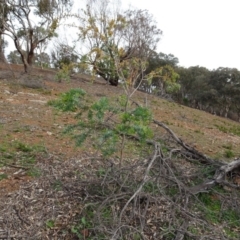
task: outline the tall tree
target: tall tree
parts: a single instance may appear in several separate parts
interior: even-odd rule
[[[56,42],[51,52],[51,61],[55,68],[61,69],[64,66],[62,65],[66,65],[70,66],[71,63],[76,63],[78,59],[78,57],[76,53],[75,52],[75,47],[71,46],[66,42],[67,43],[61,42]]]
[[[235,79],[237,69],[233,69],[221,67],[211,72],[210,80],[209,83],[211,87],[217,91],[217,97],[216,95],[219,105],[219,107],[220,115],[223,116],[227,117],[229,111],[232,104],[232,96],[233,86]]]
[[[62,20],[70,9],[72,4],[72,0],[5,0],[5,4],[10,10],[7,19],[1,17],[2,23],[3,28],[2,33],[7,35],[13,39],[15,46],[21,57],[24,67],[26,73],[30,71],[33,61],[36,48],[42,43],[48,39],[50,39],[54,36],[55,32]]]
[[[16,64],[20,64],[22,63],[20,54],[19,53],[17,50],[13,50],[15,51],[12,51],[8,54],[7,59],[9,63]]]
[[[40,51],[42,52],[35,54],[34,61],[34,65],[42,68],[50,67],[50,56],[45,52]]]
[[[97,75],[101,76],[112,85],[118,85],[119,79],[123,77],[128,80],[135,79],[138,74],[142,74],[146,68],[146,62],[149,56],[156,47],[162,33],[161,29],[158,29],[152,15],[145,10],[128,10],[122,13],[116,6],[116,2],[112,1],[96,0],[97,1],[90,0],[83,13],[79,18],[80,22],[79,31],[79,38],[87,45],[88,51],[84,58],[86,63],[90,64]],[[129,69],[130,64],[136,68]]]
[[[181,86],[180,91],[177,95],[178,101],[182,103],[184,103],[192,107],[197,107],[199,108],[202,103],[202,97],[205,93],[204,91],[207,89],[206,86],[208,84],[210,71],[207,68],[198,66],[195,66],[187,68],[180,67],[176,68],[177,73],[180,75],[179,82]]]
[[[4,50],[7,42],[5,41],[3,36],[5,29],[4,30],[4,25],[3,23],[7,21],[8,16],[10,8],[9,10],[9,8],[6,4],[5,0],[0,0],[0,62],[4,62],[5,63],[7,62],[4,54]]]
[[[159,69],[161,69],[161,74],[158,74],[152,79],[151,84],[145,83],[147,82],[142,82],[141,88],[143,91],[152,92],[152,91],[157,95],[162,97],[167,95],[166,94],[166,93],[180,87],[177,83],[176,81],[178,77],[175,72],[174,69],[177,65],[179,61],[177,57],[176,57],[172,54],[165,54],[161,52],[159,53],[153,51],[146,61],[148,61],[148,65],[146,69],[145,74],[148,74],[155,71]],[[166,78],[170,79],[171,77],[171,81],[166,81]],[[168,84],[171,83],[170,85]]]
[[[7,63],[7,61],[5,57],[5,49],[8,43],[6,42],[2,34],[2,37],[0,33],[0,62]]]

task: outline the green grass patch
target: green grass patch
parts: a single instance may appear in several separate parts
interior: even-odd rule
[[[236,126],[224,126],[215,124],[215,125],[217,128],[219,130],[225,133],[229,134],[233,134],[239,136],[240,136],[240,126],[234,125]]]
[[[7,174],[3,173],[4,174],[0,174],[0,181],[4,179],[7,179],[8,178]]]
[[[55,221],[50,219],[45,222],[47,223],[45,223],[47,228],[53,228],[55,225]]]
[[[144,192],[149,193],[155,194],[160,192],[159,191],[157,184],[152,182],[147,182],[143,187]]]
[[[14,146],[17,151],[26,152],[31,152],[33,150],[32,147],[26,144],[21,142],[15,141],[14,144],[16,146]]]
[[[198,205],[199,211],[200,209],[203,214],[203,215],[210,224],[224,224],[228,226],[225,228],[225,232],[228,236],[230,233],[230,229],[235,229],[240,227],[240,213],[238,209],[233,209],[229,207],[227,208],[223,208],[222,203],[219,198],[218,200],[217,194],[211,193],[202,193],[200,194],[199,195],[199,199],[202,203],[199,207]]]
[[[37,177],[41,175],[41,171],[37,168],[35,166],[37,162],[37,158],[38,158],[40,154],[45,154],[46,152],[44,146],[38,145],[31,145],[21,142],[17,141],[13,141],[15,142],[4,143],[0,151],[0,167],[9,166],[14,166],[22,168],[26,170],[28,176]]]
[[[232,150],[228,149],[226,151],[225,149],[224,156],[227,158],[233,158],[235,155]]]

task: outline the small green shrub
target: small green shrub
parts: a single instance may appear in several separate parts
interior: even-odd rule
[[[224,155],[226,158],[230,158],[234,157],[234,152],[233,154],[232,150],[228,149],[226,150],[225,151]]]
[[[58,72],[55,77],[55,80],[58,82],[66,81],[68,82],[70,81],[70,77],[71,67],[70,65],[62,64],[61,67],[62,67]]]
[[[93,226],[92,219],[93,219],[95,214],[94,211],[95,211],[93,207],[91,206],[87,206],[83,211],[83,212],[79,221],[77,224],[71,227],[71,232],[79,239],[92,239],[84,235],[84,230],[87,229],[92,228]],[[100,237],[99,239],[101,239]]]
[[[27,173],[29,176],[34,177],[40,177],[41,175],[41,170],[38,168],[33,167],[29,169]]]
[[[86,93],[85,91],[79,88],[80,89],[72,89],[69,91],[65,93],[61,94],[60,99],[56,100],[49,101],[48,103],[50,106],[54,106],[56,108],[65,112],[68,111],[73,111],[73,112],[82,107],[85,105],[84,97]]]
[[[133,136],[137,137],[140,143],[144,144],[148,138],[150,138],[153,134],[149,126],[152,118],[152,114],[148,108],[141,107],[137,107],[134,109],[129,111],[125,109],[124,104],[126,104],[126,99],[123,97],[119,99],[120,106],[116,106],[116,102],[110,102],[108,98],[104,97],[98,101],[88,107],[87,115],[84,120],[80,119],[80,121],[76,124],[68,126],[65,130],[65,133],[71,133],[76,142],[77,146],[81,146],[85,142],[87,138],[91,138],[92,145],[95,149],[101,151],[101,152],[105,158],[113,154],[119,149],[123,149],[125,136]],[[115,116],[119,121],[114,125],[108,126],[107,121],[109,120],[109,116]],[[72,99],[67,96],[66,101],[64,101],[67,106],[71,105]],[[76,108],[80,107],[75,104]],[[63,109],[62,105],[60,109]],[[71,102],[68,104],[69,100]]]
[[[217,199],[214,199],[211,194],[207,193],[200,193],[199,195],[199,199],[203,204],[203,205],[199,207],[204,214],[207,220],[211,221],[213,223],[217,223],[221,220],[220,219],[221,201]]]
[[[221,146],[224,148],[230,150],[232,150],[232,144],[230,143],[228,143]]]
[[[31,147],[28,145],[21,142],[15,142],[15,149],[19,151],[26,152],[31,152],[32,151],[32,147]]]

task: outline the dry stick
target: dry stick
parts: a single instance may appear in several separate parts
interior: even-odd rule
[[[189,225],[189,222],[185,221],[181,226],[180,229],[177,230],[177,233],[174,239],[175,240],[180,240],[184,239],[185,234],[187,229]]]
[[[198,160],[202,163],[205,163],[217,166],[220,168],[216,170],[214,177],[213,178],[213,179],[205,181],[205,182],[201,184],[188,189],[190,193],[195,195],[196,194],[200,192],[205,192],[210,188],[217,184],[221,184],[227,185],[233,187],[232,184],[228,183],[226,184],[226,181],[224,181],[226,174],[234,170],[235,169],[240,167],[240,159],[238,159],[228,164],[218,161],[212,159],[206,156],[202,153],[201,153],[194,148],[186,144],[169,128],[163,123],[159,121],[155,120],[152,121],[159,126],[163,127],[174,139],[180,145],[189,152],[193,154],[199,158]],[[134,101],[132,102],[139,106],[140,106],[140,104]],[[239,186],[235,185],[234,184],[234,188],[239,188]]]
[[[124,227],[135,230],[136,232],[140,234],[143,240],[147,240],[145,236],[136,228],[129,225],[123,225],[119,227],[118,228],[114,233],[114,234],[111,238],[111,240],[115,240],[116,239],[115,236],[118,231],[122,228]]]
[[[203,159],[205,160],[201,160],[201,162],[210,164],[214,165],[221,166],[224,164],[218,161],[215,161],[201,153],[194,148],[190,146],[185,143],[169,128],[163,123],[154,119],[153,118],[153,123],[154,123],[163,128],[173,137],[175,141],[179,144],[185,149],[191,153],[198,156],[198,157]],[[137,106],[141,106],[140,104],[135,101],[132,100],[132,102],[136,104]]]
[[[120,214],[119,222],[121,223],[122,216],[124,212],[129,204],[137,195],[142,189],[145,184],[148,180],[148,178],[149,172],[154,162],[157,158],[159,154],[158,154],[160,151],[160,147],[159,143],[155,143],[155,151],[154,155],[151,160],[146,170],[143,180],[141,184],[137,190],[127,202],[123,208]]]
[[[193,187],[189,189],[189,192],[193,194],[196,194],[200,192],[204,192],[208,191],[208,189],[216,185],[216,184],[220,184],[225,185],[230,187],[239,189],[240,187],[237,185],[232,184],[227,182],[228,181],[224,181],[226,174],[240,167],[240,159],[237,159],[228,164],[226,164],[222,166],[216,171],[214,176],[213,179],[205,181],[205,182],[199,185]]]
[[[200,162],[207,163],[214,165],[221,166],[223,165],[221,162],[217,161],[215,161],[201,153],[194,148],[186,144],[179,138],[176,135],[173,131],[164,124],[163,123],[156,120],[153,120],[153,122],[159,126],[163,127],[167,132],[171,134],[171,135],[177,143],[181,145],[184,148],[195,155],[196,155],[200,158],[201,158],[205,159]]]

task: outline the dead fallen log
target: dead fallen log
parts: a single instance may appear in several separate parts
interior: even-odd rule
[[[240,189],[240,186],[236,184],[232,183],[227,180],[227,176],[231,174],[229,173],[234,173],[234,171],[239,172],[240,172],[240,159],[237,159],[227,164],[225,164],[218,169],[216,171],[214,177],[213,175],[213,179],[207,180],[203,183],[201,184],[188,189],[189,192],[194,195],[199,193],[202,192],[207,192],[214,186],[218,184],[219,185],[226,186],[231,188]]]
[[[181,152],[186,156],[188,155],[193,159],[195,159],[201,163],[213,166],[215,166],[216,170],[214,175],[212,179],[209,179],[198,185],[194,186],[190,188],[185,187],[185,188],[189,193],[194,195],[199,193],[202,192],[207,192],[214,186],[218,184],[219,185],[225,186],[236,189],[240,189],[240,185],[237,184],[233,182],[231,182],[231,178],[227,179],[227,176],[234,173],[234,172],[238,172],[240,177],[240,158],[233,161],[229,163],[226,163],[211,159],[211,158],[200,152],[193,147],[192,147],[187,144],[181,139],[167,126],[163,123],[159,121],[153,119],[153,123],[165,129],[172,137],[176,142],[178,144],[185,150],[185,153]],[[138,106],[140,106],[140,104],[134,101],[133,102]]]
[[[202,153],[198,151],[193,147],[192,147],[185,143],[169,128],[163,123],[156,120],[153,120],[154,123],[163,128],[172,136],[175,141],[185,149],[187,153],[191,155],[191,158],[195,158],[196,159],[201,163],[211,165],[216,167],[216,170],[214,175],[213,178],[205,181],[201,184],[188,189],[189,193],[194,195],[199,193],[202,192],[207,192],[214,186],[218,184],[219,185],[225,186],[236,189],[240,189],[239,185],[228,181],[227,176],[234,173],[234,171],[239,172],[240,174],[240,159],[237,159],[229,163],[226,163],[211,159]]]
[[[154,123],[163,128],[172,136],[174,140],[186,150],[190,153],[202,163],[209,164],[217,166],[221,166],[224,164],[216,160],[214,160],[208,157],[202,153],[198,151],[193,147],[192,147],[185,143],[169,128],[163,123],[159,121],[155,120],[153,120]]]

